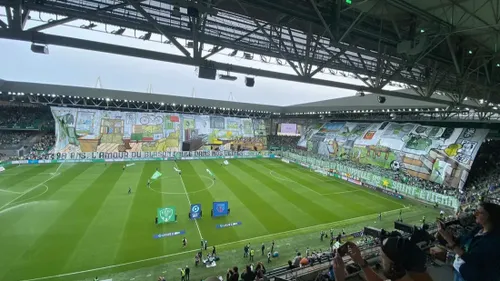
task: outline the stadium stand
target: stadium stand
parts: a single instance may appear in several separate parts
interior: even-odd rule
[[[38,155],[42,155],[47,152],[55,143],[54,128],[54,121],[50,112],[50,108],[46,106],[36,106],[24,104],[12,103],[6,103],[0,103],[0,159],[4,160],[9,159],[35,159]]]
[[[54,121],[51,115],[49,107],[43,106],[37,106],[21,104],[0,104],[0,129],[44,129],[53,128]]]
[[[0,134],[0,147],[14,147],[20,144],[24,140],[28,138],[31,134],[28,132],[13,132],[5,131]]]
[[[267,139],[267,145],[294,152],[294,153],[323,160],[336,161],[341,161],[346,165],[361,169],[365,169],[392,179],[430,190],[450,195],[462,197],[466,203],[478,202],[482,198],[489,194],[493,201],[498,200],[495,196],[500,183],[500,142],[491,140],[487,141],[481,148],[472,169],[465,189],[462,193],[458,190],[427,181],[391,170],[369,165],[362,165],[348,159],[335,159],[306,151],[297,147],[297,143],[300,137],[270,135]],[[362,273],[367,270],[355,262],[356,258],[347,254],[343,260],[332,249],[309,251],[302,249],[297,249],[297,255],[290,258],[289,264],[266,270],[265,261],[235,266],[227,272],[226,280],[231,281],[242,280],[246,281],[257,280],[295,280],[302,278],[309,280],[325,281],[340,280],[365,280]],[[25,131],[0,131],[0,146],[7,149],[22,146],[29,147],[29,152],[23,156],[14,158],[29,159],[42,159],[45,155],[50,154],[56,140],[52,131],[48,133],[43,130],[53,129],[53,121],[47,108],[19,106],[9,107],[4,105],[0,111],[0,129],[14,128],[18,126],[32,129]],[[359,249],[363,259],[377,274],[381,275],[385,273],[380,253],[380,238],[364,236],[353,240]],[[460,237],[471,231],[477,231],[478,223],[471,214],[471,207],[458,218],[450,217],[445,220],[448,226],[447,230],[455,237]],[[436,268],[436,259],[442,265],[450,262],[451,250],[438,243],[443,241],[439,239],[435,241],[426,241],[425,245],[421,247],[429,258],[424,265]],[[242,138],[237,149],[253,149],[245,144],[255,144],[256,140]],[[439,227],[435,224],[430,224],[428,229],[431,234],[437,234]],[[345,279],[341,275],[338,270],[346,270]],[[9,157],[4,153],[0,153],[0,160]],[[398,233],[402,237],[409,237],[408,233]],[[495,244],[491,251],[500,251]],[[493,277],[498,272],[490,272]],[[240,274],[238,267],[243,269]],[[405,272],[412,270],[405,268]],[[307,255],[301,254],[307,251]]]
[[[300,138],[301,137],[289,136],[283,136],[271,135],[269,136],[268,137],[268,145],[271,147],[277,147],[285,149],[295,149],[297,148],[297,144]]]

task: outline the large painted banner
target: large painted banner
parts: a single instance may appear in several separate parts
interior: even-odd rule
[[[56,143],[55,148],[55,153],[85,153],[102,152],[106,153],[123,152],[167,152],[205,150],[266,150],[266,128],[264,120],[201,115],[194,115],[142,112],[129,112],[60,107],[51,107],[52,113],[55,120]]]
[[[74,153],[66,153],[48,154],[41,158],[36,160],[20,160],[5,162],[1,165],[34,164],[45,164],[68,163],[93,163],[116,162],[139,161],[156,161],[179,160],[223,159],[256,158],[278,158],[273,152],[267,151],[183,151],[181,152],[131,152],[133,153],[123,152],[108,153],[100,152]]]
[[[449,196],[420,188],[392,180],[379,175],[374,174],[364,170],[346,166],[338,162],[327,161],[299,155],[289,152],[284,152],[283,154],[287,159],[305,167],[313,169],[327,169],[331,171],[330,174],[335,177],[360,185],[363,185],[372,188],[377,187],[383,192],[388,194],[394,197],[394,190],[398,193],[431,203],[437,203],[457,210],[459,206],[459,202],[457,198],[453,196]]]
[[[311,151],[334,158],[348,159],[358,164],[372,165],[396,171],[401,171],[407,174],[437,183],[459,188],[463,187],[480,146],[488,133],[488,129],[462,128],[453,128],[430,126],[416,124],[387,122],[379,123],[332,122],[323,124],[319,129],[311,127],[299,144]]]

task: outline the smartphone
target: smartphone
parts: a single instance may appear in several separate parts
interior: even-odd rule
[[[348,252],[348,246],[346,242],[345,244],[344,244],[337,249],[337,253],[342,257],[346,255]]]
[[[438,218],[436,222],[437,222],[437,224],[442,228],[440,229],[445,229],[446,227],[446,226],[445,222],[441,219]]]

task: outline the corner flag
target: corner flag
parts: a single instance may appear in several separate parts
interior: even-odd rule
[[[162,174],[160,172],[156,171],[155,172],[152,176],[151,178],[152,180],[156,180],[162,176]]]

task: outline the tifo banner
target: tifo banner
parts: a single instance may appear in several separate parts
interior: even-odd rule
[[[468,175],[475,157],[481,145],[488,133],[488,129],[438,127],[408,123],[385,122],[379,123],[331,122],[322,124],[310,125],[302,135],[298,145],[306,148],[312,152],[335,159],[351,161],[357,165],[361,164],[375,166],[390,170],[401,171],[411,176],[417,177],[448,186],[462,188]]]
[[[214,158],[212,159],[233,158],[260,158],[258,157],[267,158],[274,157],[274,154],[268,151],[232,151],[194,151],[172,152],[116,152],[112,153],[100,152],[78,153],[64,153],[48,154],[43,157],[47,160],[90,160],[99,159],[120,161],[131,160],[163,160],[186,159],[186,160],[193,159],[207,159]]]
[[[21,160],[9,162],[7,164],[40,164],[61,163],[65,162],[72,163],[79,163],[90,162],[95,163],[131,161],[152,161],[175,160],[215,159],[235,159],[239,158],[243,159],[248,158],[277,158],[278,156],[271,152],[267,151],[187,151],[183,152],[134,152],[130,153],[126,152],[120,153],[61,153],[44,155],[41,160]]]
[[[157,212],[158,224],[171,222],[175,222],[176,220],[176,210],[175,206],[169,206],[171,207],[159,208],[158,207]]]
[[[183,150],[193,151],[202,150],[213,150],[217,148],[221,150],[230,150],[231,146],[238,147],[243,150],[265,150],[267,145],[266,121],[261,119],[239,118],[217,116],[140,112],[126,112],[76,108],[52,107],[52,114],[55,120],[56,144],[54,148],[56,152],[68,153],[117,152],[175,152]]]
[[[331,171],[337,171],[332,175],[338,178],[347,180],[351,179],[355,179],[361,183],[374,187],[380,188],[384,190],[396,191],[400,194],[411,197],[431,203],[437,203],[457,210],[460,204],[457,198],[426,190],[425,190],[399,182],[393,181],[378,175],[373,174],[367,171],[357,169],[343,165],[342,163],[330,161],[325,161],[314,158],[303,156],[289,152],[284,152],[283,156],[292,161],[303,166],[315,166],[322,167]]]

